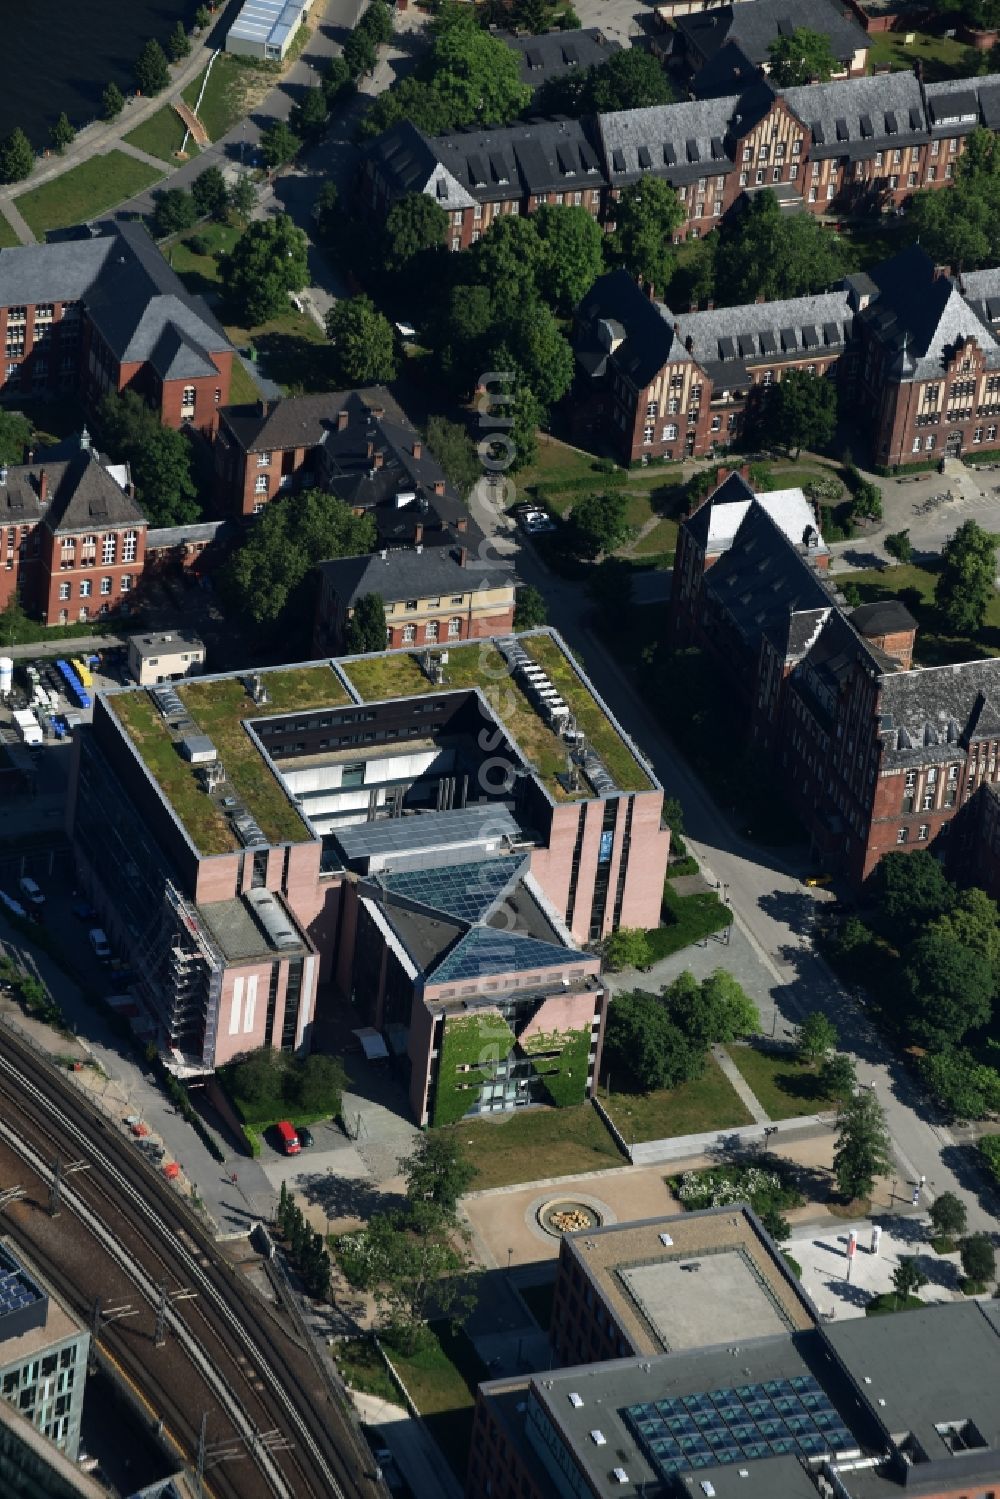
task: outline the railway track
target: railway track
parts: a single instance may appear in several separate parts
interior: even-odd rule
[[[224,1419],[227,1430],[247,1454],[238,1478],[223,1465],[212,1470],[211,1490],[244,1499],[257,1492],[273,1499],[364,1499],[385,1492],[371,1476],[371,1464],[335,1394],[319,1376],[307,1352],[278,1330],[273,1317],[221,1256],[190,1209],[81,1095],[19,1039],[0,1027],[0,1138],[47,1188],[52,1180],[54,1158],[85,1160],[90,1167],[61,1183],[62,1210],[73,1215],[149,1309],[157,1307],[167,1292],[164,1324]],[[174,1421],[164,1420],[189,1464],[194,1462],[200,1423],[181,1414],[185,1401],[169,1390],[159,1394],[158,1408],[169,1404]],[[89,1318],[90,1307],[81,1303],[80,1286],[62,1284],[57,1255],[43,1253],[39,1265],[76,1309]],[[138,1359],[139,1386],[149,1383],[155,1355],[146,1342],[146,1359]],[[136,1340],[121,1333],[114,1340],[135,1365]],[[171,1303],[171,1292],[193,1292],[193,1299]],[[40,1258],[32,1239],[30,1253]]]

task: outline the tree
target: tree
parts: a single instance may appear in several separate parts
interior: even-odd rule
[[[961,1048],[944,1047],[927,1053],[919,1060],[920,1077],[931,1096],[955,1119],[976,1120],[1000,1109],[1000,1073],[995,1068],[979,1063],[971,1052]]]
[[[984,956],[993,966],[1000,966],[1000,912],[996,903],[982,890],[972,887],[958,893],[950,910],[934,919],[926,929],[935,935],[950,938],[970,950]]]
[[[304,141],[316,141],[321,137],[326,125],[328,114],[328,106],[324,90],[318,85],[306,89],[291,111],[289,123],[294,134]]]
[[[549,408],[565,394],[572,382],[574,367],[573,352],[556,319],[546,306],[534,300],[528,300],[515,310],[507,312],[494,330],[495,339],[489,352],[489,368],[500,371],[512,371],[515,383],[529,388],[544,408]]]
[[[424,193],[412,193],[394,203],[387,216],[385,225],[386,259],[389,266],[397,271],[422,252],[437,251],[443,254],[449,220],[446,212],[438,203]]]
[[[813,1066],[822,1061],[837,1045],[838,1035],[836,1027],[830,1019],[821,1011],[813,1011],[803,1021],[798,1028],[797,1041],[797,1053],[801,1061]]]
[[[860,589],[856,583],[849,581],[842,584],[842,590],[845,601],[849,608],[853,609],[861,605],[863,601]]]
[[[262,134],[260,140],[261,153],[267,167],[273,172],[292,161],[301,149],[302,141],[284,120],[274,120]]]
[[[350,68],[342,55],[330,59],[323,77],[322,87],[326,98],[328,110],[332,112],[353,89],[353,80]]]
[[[627,499],[621,491],[609,491],[608,493],[587,495],[576,502],[571,513],[569,524],[569,546],[575,555],[587,560],[595,560],[599,555],[613,553],[628,537],[627,512]]]
[[[208,217],[221,221],[225,220],[229,204],[229,194],[224,175],[218,167],[210,166],[203,170],[192,182],[190,192],[198,217]]]
[[[159,42],[151,38],[143,47],[134,66],[134,76],[137,88],[140,93],[149,96],[154,96],[166,88],[170,80],[167,59]]]
[[[333,346],[338,384],[346,388],[391,381],[396,373],[395,335],[392,326],[366,295],[336,302],[326,316],[326,330]]]
[[[852,495],[850,508],[852,517],[861,520],[881,520],[883,515],[882,491],[879,486],[861,476],[857,470],[852,468],[850,472],[851,478]]]
[[[371,35],[356,27],[346,39],[343,49],[343,57],[353,79],[364,77],[373,73],[377,63],[377,49]]]
[[[464,425],[440,416],[430,417],[427,428],[427,441],[428,447],[441,466],[447,478],[464,499],[481,475],[481,462]]]
[[[102,104],[103,118],[109,121],[118,117],[124,108],[125,102],[124,96],[116,83],[112,81],[105,86],[102,95]]]
[[[475,280],[489,289],[494,317],[498,309],[514,314],[536,300],[537,280],[543,263],[544,251],[539,237],[535,214],[529,217],[509,216],[495,218],[486,233],[470,253]]]
[[[15,588],[5,608],[0,613],[0,641],[8,648],[18,643],[25,638],[30,621],[21,601],[20,595]]]
[[[906,564],[912,560],[913,550],[908,528],[900,531],[886,535],[883,543],[887,553],[899,563]]]
[[[620,265],[654,289],[663,290],[670,278],[674,262],[672,236],[685,221],[686,212],[674,190],[661,179],[650,176],[624,188],[614,208],[615,226],[606,241],[606,253],[610,263]]]
[[[908,1300],[927,1284],[927,1277],[920,1268],[917,1259],[913,1256],[901,1256],[892,1276],[895,1297],[905,1305]]]
[[[832,380],[798,369],[788,371],[768,389],[763,415],[764,429],[769,439],[797,457],[802,446],[815,450],[828,446],[833,437],[837,416],[837,399],[836,386]]]
[[[388,43],[393,36],[393,14],[388,5],[382,0],[372,0],[358,21],[358,27],[369,35],[376,46]]]
[[[175,63],[188,56],[192,49],[182,20],[178,19],[168,38],[166,45],[166,53],[171,62]]]
[[[709,1044],[729,1043],[760,1031],[760,1015],[756,1005],[732,974],[721,968],[715,970],[700,983],[700,998]]]
[[[829,1099],[845,1100],[853,1094],[857,1085],[855,1065],[848,1055],[837,1052],[824,1058],[821,1063],[818,1075],[818,1084],[822,1096]]]
[[[532,585],[521,585],[516,589],[514,618],[513,622],[515,630],[527,630],[546,625],[548,621],[547,605],[544,597],[540,591]]]
[[[98,408],[98,424],[102,446],[115,459],[129,463],[138,501],[152,526],[169,527],[201,519],[201,510],[196,500],[197,489],[192,474],[192,448],[184,433],[162,425],[157,416],[135,392],[127,391],[120,395],[108,393]]]
[[[951,909],[955,898],[955,890],[946,877],[939,862],[926,850],[916,850],[910,854],[892,852],[882,858],[870,879],[890,936],[899,944],[926,926],[930,921]]]
[[[50,143],[61,155],[67,146],[72,143],[77,133],[64,110],[51,128],[49,134]]]
[[[332,1117],[340,1114],[343,1091],[349,1080],[340,1059],[313,1051],[299,1065],[291,1068],[286,1073],[284,1094],[287,1102],[308,1115],[325,1114]]]
[[[586,112],[598,114],[673,103],[675,96],[664,68],[656,58],[642,49],[630,47],[613,53],[605,62],[590,70],[586,91],[589,97]]]
[[[336,184],[328,179],[322,186],[314,204],[312,215],[316,227],[319,240],[326,244],[332,244],[335,240],[342,218],[339,207],[339,192]]]
[[[0,463],[7,465],[23,464],[25,451],[32,435],[32,425],[24,414],[16,410],[0,410]]]
[[[291,617],[296,601],[300,602],[305,581],[318,562],[344,556],[355,556],[371,551],[376,539],[375,523],[370,515],[356,516],[344,502],[319,490],[307,490],[269,502],[226,567],[224,583],[230,594],[257,624],[273,625],[288,609]]]
[[[520,82],[518,57],[503,41],[483,30],[471,8],[454,7],[435,22],[436,34],[428,69],[432,87],[456,125],[473,122],[504,124],[515,118],[531,100],[531,89]]]
[[[230,254],[221,261],[222,280],[228,297],[241,319],[249,326],[257,326],[287,308],[289,294],[298,291],[309,282],[308,239],[287,214],[280,214],[272,218],[248,224]]]
[[[940,1239],[953,1243],[964,1234],[967,1224],[967,1210],[965,1205],[957,1195],[946,1191],[936,1198],[929,1208],[929,1217],[936,1236]]]
[[[281,1098],[285,1068],[285,1064],[282,1054],[269,1046],[265,1046],[237,1057],[226,1068],[228,1082],[237,1101],[257,1107],[259,1113],[265,1113],[264,1106],[272,1103],[277,1104]]]
[[[465,1193],[477,1174],[476,1169],[464,1156],[461,1146],[454,1135],[437,1132],[422,1135],[412,1152],[399,1160],[399,1168],[405,1175],[407,1199],[413,1207],[428,1207],[448,1218],[453,1218],[459,1198]]]
[[[827,82],[833,73],[842,68],[839,60],[832,52],[828,38],[825,34],[802,28],[796,28],[791,35],[777,36],[769,45],[770,71],[771,79],[778,88],[794,87],[816,82]]]
[[[345,634],[345,649],[348,654],[359,654],[382,651],[386,648],[387,634],[384,605],[381,595],[370,593],[359,598],[347,623]]]
[[[533,216],[533,222],[541,244],[542,258],[536,277],[538,288],[543,297],[565,312],[571,312],[603,270],[603,232],[589,211],[582,207],[543,204]]]
[[[196,8],[194,19],[194,25],[199,31],[203,31],[211,25],[211,12],[208,6],[201,4]]]
[[[605,1046],[605,1069],[607,1074],[628,1080],[644,1092],[672,1087],[699,1074],[704,1065],[704,1049],[692,1044],[671,1017],[664,999],[642,991],[615,994],[608,1012]]]
[[[602,947],[602,954],[606,967],[611,971],[616,972],[626,968],[644,969],[650,966],[652,958],[652,952],[648,936],[643,929],[620,927],[605,938]]]
[[[996,558],[997,540],[974,521],[966,520],[951,537],[942,548],[942,565],[935,589],[935,601],[951,633],[958,635],[972,635],[982,627],[995,592]]]
[[[908,1037],[922,1044],[936,1047],[958,1043],[968,1032],[986,1024],[990,1017],[995,983],[993,968],[987,959],[951,938],[929,933],[912,943],[901,977],[901,993],[904,1004],[903,1024]]]
[[[877,1177],[888,1173],[892,1163],[890,1141],[883,1110],[872,1091],[865,1089],[844,1102],[839,1112],[837,1141],[833,1157],[834,1170],[841,1195],[847,1200],[870,1197]]]
[[[154,208],[151,220],[154,237],[161,238],[191,228],[198,218],[198,211],[191,193],[179,188],[171,188],[156,193],[154,199]]]
[[[961,1263],[967,1279],[965,1290],[970,1294],[985,1287],[995,1276],[995,1250],[991,1239],[988,1234],[981,1232],[964,1238],[960,1246]]]
[[[35,163],[35,154],[27,137],[19,127],[15,127],[0,143],[0,181],[7,183],[22,181],[30,175]]]
[[[374,1293],[382,1314],[382,1322],[388,1336],[402,1351],[410,1352],[418,1345],[429,1317],[460,1317],[471,1305],[468,1255],[455,1245],[453,1232],[428,1232],[422,1215],[414,1221],[399,1213],[373,1214],[364,1229],[344,1236],[337,1245],[337,1256],[350,1285]]]
[[[741,304],[760,300],[771,301],[813,293],[832,287],[850,268],[850,259],[843,243],[809,214],[791,215],[784,213],[772,189],[757,192],[747,211],[721,229],[715,255],[716,299],[725,304]]]
[[[230,206],[240,220],[245,223],[249,221],[255,205],[257,196],[255,187],[252,180],[248,174],[241,173],[234,182],[229,193],[229,202]]]

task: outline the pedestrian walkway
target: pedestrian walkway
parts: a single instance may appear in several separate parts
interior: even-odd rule
[[[711,1049],[713,1057],[732,1087],[753,1117],[755,1124],[770,1124],[770,1117],[733,1061],[725,1047],[714,1044]]]
[[[178,97],[172,100],[173,108],[179,116],[192,135],[196,144],[200,149],[210,144],[210,138],[204,126],[198,117],[182,98]]]
[[[362,1421],[379,1432],[417,1499],[461,1499],[461,1488],[445,1462],[442,1454],[420,1421],[413,1418],[404,1408],[373,1395],[351,1390],[351,1399]]]
[[[162,159],[122,139],[115,148],[125,154],[155,168],[162,173],[166,166]]]

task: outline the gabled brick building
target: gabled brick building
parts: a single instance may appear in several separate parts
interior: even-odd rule
[[[130,609],[144,566],[147,521],[133,497],[127,468],[109,463],[92,450],[86,434],[48,450],[33,464],[0,469],[0,609],[17,594],[25,607],[49,624],[75,623]]]
[[[219,407],[227,402],[234,349],[202,299],[189,294],[144,229],[137,223],[115,223],[95,237],[14,248],[0,252],[0,333],[4,348],[0,400],[43,399],[58,392],[73,392],[91,405],[109,391],[136,390],[169,427],[191,424],[208,434],[214,432]]]
[[[710,233],[738,202],[763,187],[771,187],[785,206],[817,214],[872,213],[900,207],[915,190],[948,186],[967,138],[977,127],[1000,128],[1000,74],[928,83],[908,71],[777,90],[757,73],[736,92],[723,96],[610,113],[584,120],[525,121],[506,127],[428,137],[408,122],[395,126],[366,148],[360,195],[367,211],[382,219],[396,200],[416,192],[430,196],[450,215],[446,242],[451,251],[469,248],[499,215],[533,213],[543,202],[584,206],[610,228],[615,222],[615,200],[622,188],[653,175],[674,187],[687,213],[677,239]]]
[[[784,792],[810,834],[816,857],[860,882],[887,852],[934,844],[964,807],[962,848],[971,843],[992,802],[975,794],[996,782],[1000,739],[1000,657],[935,668],[912,667],[916,624],[903,605],[891,600],[849,611],[825,571],[825,549],[801,491],[755,496],[740,475],[732,475],[680,528],[669,629],[675,646],[699,646],[727,682],[743,710],[748,736],[778,767]]]
[[[671,58],[688,70],[690,86],[696,97],[703,98],[733,93],[757,72],[770,73],[770,46],[778,39],[800,29],[824,34],[839,65],[834,77],[860,76],[865,73],[870,43],[863,29],[847,10],[831,0],[754,0],[750,3],[716,5],[699,12],[678,16],[673,29]]]

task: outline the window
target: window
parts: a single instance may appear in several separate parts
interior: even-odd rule
[[[781,178],[781,168],[777,166],[772,169],[772,182],[780,182]]]
[[[680,407],[680,401],[676,398],[669,398],[667,408],[668,414],[673,415],[678,414]]]
[[[940,141],[936,140],[931,143],[930,155],[934,158],[938,157],[940,150]]]
[[[437,642],[439,633],[439,625],[437,620],[432,620],[427,623],[425,631],[425,639],[429,642]]]
[[[462,594],[451,596],[450,601],[451,605],[462,605],[465,596]]]
[[[748,180],[748,175],[745,171],[740,173],[739,178],[739,186],[743,187],[747,186]]]
[[[932,451],[936,446],[936,437],[933,435],[928,435],[925,440],[925,451]]]
[[[997,430],[996,425],[989,425],[986,430],[986,437],[989,442],[996,438]]]
[[[115,559],[117,538],[114,534],[104,536],[102,544],[102,564],[106,566],[114,563]]]
[[[899,179],[897,175],[894,174],[889,176],[888,183],[890,190],[895,190],[898,186]]]
[[[253,514],[257,515],[263,513],[266,507],[266,502],[261,500],[254,501],[253,510]]]
[[[123,562],[130,562],[135,561],[137,553],[137,533],[134,531],[126,531],[123,537],[123,547],[122,558]]]
[[[882,167],[884,160],[884,153],[881,151],[877,151],[875,158],[875,163],[876,167]]]
[[[765,387],[770,386],[773,382],[773,372],[770,370],[764,370],[762,374],[762,383]]]
[[[712,417],[711,424],[711,432],[717,432],[721,430],[721,416],[717,415]]]
[[[85,598],[90,596],[92,592],[92,581],[89,579],[82,579],[79,585],[80,596]]]
[[[954,173],[954,168],[950,161],[945,168],[945,179],[949,180],[953,179]]]
[[[670,423],[663,428],[663,440],[668,441],[675,440],[678,435],[678,428],[676,424]]]
[[[459,638],[461,631],[461,619],[457,618],[451,618],[448,623],[448,634],[449,638],[454,639]]]
[[[830,181],[827,186],[827,199],[831,200],[835,197],[836,189],[835,182]]]
[[[817,192],[814,187],[810,188],[808,201],[811,203],[815,203],[817,200]]]
[[[130,591],[132,587],[132,577],[128,574],[123,574],[120,580],[119,587],[121,593],[126,593]]]
[[[934,805],[935,793],[933,789],[929,789],[924,791],[922,799],[922,811],[932,810]]]
[[[935,181],[937,177],[937,168],[932,166],[928,168],[927,175],[927,181]]]
[[[897,845],[905,844],[908,840],[908,829],[904,827],[897,830]]]
[[[647,402],[646,414],[647,418],[656,418],[658,415],[658,402],[654,400]]]
[[[269,479],[267,474],[261,474],[256,476],[255,481],[255,493],[259,495],[268,495]]]
[[[918,828],[918,841],[927,841],[929,834],[929,825],[923,824]]]
[[[181,406],[181,414],[182,418],[194,416],[195,407],[196,391],[194,386],[185,386],[182,391]]]
[[[801,154],[803,142],[802,138],[797,138],[793,141],[792,150],[794,156],[798,156]]]
[[[110,595],[112,588],[112,579],[109,577],[105,577],[100,580],[100,593],[104,596]]]
[[[58,596],[60,600],[67,600],[70,598],[71,586],[68,582],[63,582],[59,584],[59,591]]]
[[[25,306],[13,306],[8,309],[7,319],[8,327],[14,324],[19,324],[23,325],[26,321],[27,312]]]
[[[907,184],[908,188],[916,187],[917,177],[916,173],[911,171],[908,175],[907,180]]]
[[[983,427],[977,427],[974,432],[973,441],[975,443],[981,443],[983,436]]]
[[[761,168],[756,170],[755,175],[755,184],[758,185],[763,184],[765,175],[764,170]]]
[[[743,161],[750,161],[752,157],[752,148],[748,145],[743,148]]]
[[[415,599],[405,600],[404,609],[411,612],[416,610],[418,606],[418,601]]]
[[[408,624],[403,627],[402,636],[403,643],[412,643],[415,638],[415,628],[412,624]]]
[[[257,454],[257,467],[269,467],[273,456],[270,451],[262,451]]]
[[[654,427],[652,422],[647,422],[644,427],[643,438],[643,442],[648,445],[652,443],[654,434]]]
[[[915,453],[921,451],[922,444],[919,435],[913,439],[912,451]]]

